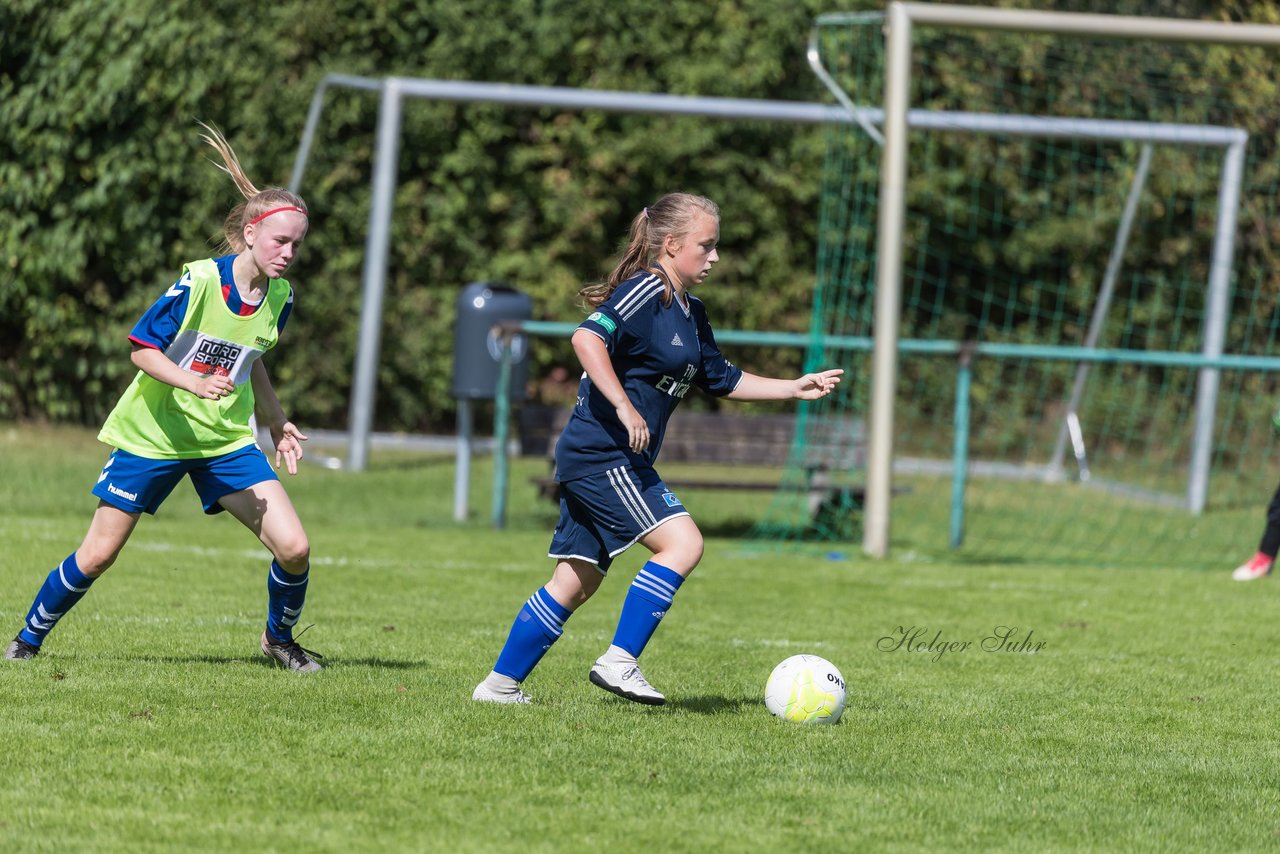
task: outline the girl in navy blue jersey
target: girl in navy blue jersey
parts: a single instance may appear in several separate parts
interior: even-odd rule
[[[567,617],[595,593],[614,558],[638,541],[653,553],[628,590],[613,642],[589,671],[590,682],[625,699],[652,705],[664,704],[666,698],[646,681],[637,661],[682,584],[703,556],[703,538],[692,518],[653,468],[670,415],[693,385],[712,395],[737,400],[818,399],[832,392],[843,371],[828,370],[789,380],[755,376],[734,366],[718,351],[704,305],[689,291],[704,281],[718,258],[719,210],[708,198],[672,192],[633,219],[628,247],[605,283],[584,289],[582,295],[595,309],[573,334],[572,345],[584,369],[574,410],[556,446],[556,477],[561,489],[561,512],[548,555],[557,561],[550,581],[523,604],[491,674],[473,690],[473,700],[503,703],[529,703],[520,685],[562,632]]]

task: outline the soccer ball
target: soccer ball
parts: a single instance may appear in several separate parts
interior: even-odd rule
[[[805,724],[834,724],[839,721],[846,702],[846,690],[844,678],[833,664],[819,656],[802,654],[789,657],[777,665],[769,676],[765,689],[765,706],[773,714],[785,720]]]

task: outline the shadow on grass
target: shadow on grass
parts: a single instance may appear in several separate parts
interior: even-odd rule
[[[734,518],[707,522],[700,520],[697,523],[704,536],[720,538],[744,538],[755,528],[756,520],[749,518]]]
[[[326,668],[331,667],[335,669],[353,667],[377,668],[391,670],[429,670],[429,664],[425,661],[410,661],[374,658],[342,658],[340,659],[323,659],[322,662]]]
[[[760,704],[760,699],[751,697],[727,697],[710,695],[681,698],[669,704],[684,711],[709,715],[736,712],[748,706],[754,706]]]
[[[124,659],[159,664],[177,664],[248,665],[269,668],[282,669],[277,662],[264,656],[168,655],[141,655],[124,657]],[[428,662],[372,658],[365,658],[320,658],[322,665],[325,669],[339,669],[360,667],[393,670],[428,670]]]

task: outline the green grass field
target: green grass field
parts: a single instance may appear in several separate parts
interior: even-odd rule
[[[507,531],[490,530],[487,460],[474,467],[475,523],[452,524],[452,459],[374,454],[370,472],[356,476],[310,466],[287,483],[312,536],[313,570],[303,643],[325,654],[328,670],[307,678],[269,668],[256,648],[265,609],[265,551],[229,518],[204,518],[189,486],[181,485],[156,519],[146,517],[120,560],[57,629],[33,663],[1,663],[0,850],[457,851],[1258,850],[1280,847],[1280,748],[1274,734],[1277,583],[1233,584],[1225,565],[1199,566],[1176,541],[1146,546],[1149,561],[1046,562],[947,555],[919,544],[937,521],[895,520],[895,560],[754,550],[717,536],[645,656],[646,674],[672,701],[660,709],[627,704],[589,685],[586,670],[610,639],[625,589],[644,555],[629,552],[526,685],[536,704],[519,708],[473,705],[469,691],[491,666],[517,608],[547,576],[551,507],[536,504],[526,478],[545,469],[541,460],[516,463]],[[87,431],[0,425],[0,617],[13,635],[46,572],[78,544],[95,503],[88,490],[106,454]],[[839,726],[807,728],[776,721],[762,707],[763,684],[774,663],[802,651],[835,661],[849,684],[849,706]],[[709,531],[734,531],[759,508],[732,497],[690,494],[684,498]],[[982,650],[982,641],[1003,625],[1043,646],[1035,653]],[[909,651],[882,640],[916,628],[921,641],[970,642],[968,649]]]

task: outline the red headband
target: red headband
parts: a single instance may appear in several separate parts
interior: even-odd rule
[[[247,224],[255,224],[276,213],[288,211],[294,211],[302,213],[306,216],[306,211],[300,207],[294,206],[284,206],[269,210],[266,212],[251,220]]]

